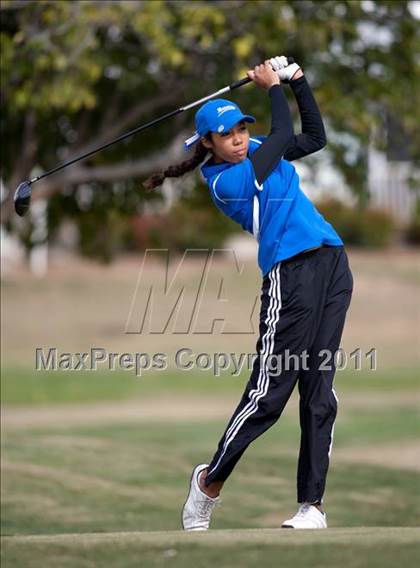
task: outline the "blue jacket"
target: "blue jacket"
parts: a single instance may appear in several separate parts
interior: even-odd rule
[[[258,263],[264,277],[278,261],[285,260],[307,249],[324,244],[335,246],[343,246],[343,242],[331,224],[327,222],[300,188],[298,176],[293,165],[285,159],[281,159],[276,167],[260,186],[256,180],[252,163],[248,158],[237,164],[226,162],[215,164],[211,158],[204,163],[200,169],[209,186],[212,198],[217,207],[225,214],[241,225],[243,229],[254,235],[259,244]],[[267,136],[250,137],[248,156],[252,154]]]

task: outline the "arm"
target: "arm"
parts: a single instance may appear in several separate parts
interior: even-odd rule
[[[280,84],[275,84],[270,87],[268,92],[271,102],[271,107],[272,121],[270,134],[263,143],[249,158],[253,166],[257,182],[261,185],[265,180],[269,176],[293,141],[294,133],[292,120],[287,101],[282,88]]]
[[[255,67],[254,69],[247,72],[248,76],[258,85],[267,90],[271,101],[272,124],[270,133],[263,143],[250,157],[257,183],[261,185],[274,169],[293,140],[293,124],[288,105],[281,84],[279,75],[274,70],[270,60],[265,60],[264,64]]]
[[[291,161],[303,157],[319,150],[326,146],[326,135],[321,115],[311,89],[305,77],[301,74],[300,77],[291,81],[290,85],[296,99],[301,117],[302,133],[293,136],[293,139],[284,155],[285,160]]]

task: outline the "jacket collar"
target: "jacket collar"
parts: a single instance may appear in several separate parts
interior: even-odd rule
[[[200,168],[203,175],[207,180],[218,174],[223,171],[235,165],[234,163],[224,162],[216,164],[211,156]]]

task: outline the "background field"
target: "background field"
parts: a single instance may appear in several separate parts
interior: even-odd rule
[[[269,565],[280,559],[298,565],[322,566],[327,561],[344,566],[395,566],[397,560],[411,566],[418,551],[418,524],[419,515],[419,363],[420,285],[419,254],[415,250],[393,250],[381,253],[348,251],[356,286],[341,347],[349,352],[359,346],[364,353],[375,346],[378,351],[378,369],[372,372],[364,361],[363,371],[345,370],[336,374],[339,409],[325,503],[331,529],[322,534],[292,534],[274,530],[295,510],[295,473],[299,435],[296,392],[277,425],[253,444],[226,485],[222,506],[214,512],[213,532],[203,535],[187,535],[177,532],[191,468],[196,463],[209,459],[249,376],[232,377],[228,372],[218,379],[205,372],[186,373],[171,369],[137,378],[130,372],[34,372],[34,347],[55,345],[62,351],[86,351],[94,344],[115,351],[175,352],[181,345],[200,351],[254,352],[257,334],[231,335],[125,335],[124,328],[139,270],[139,260],[126,257],[108,268],[72,261],[55,263],[47,280],[37,280],[22,270],[3,282],[2,313],[2,423],[3,429],[2,481],[4,561],[10,566],[108,566],[161,565],[184,566],[230,565],[255,566],[264,557]],[[259,293],[260,277],[253,263],[246,266],[247,277],[235,293],[235,308],[240,314]],[[229,265],[221,263],[216,273],[235,280]],[[194,269],[192,263],[181,276],[191,285]],[[164,267],[156,265],[156,278]],[[216,274],[210,284],[216,287]]]

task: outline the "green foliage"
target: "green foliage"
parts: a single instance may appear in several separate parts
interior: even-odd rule
[[[8,141],[3,146],[2,180],[10,190],[7,198],[10,203],[15,185],[32,174],[50,169],[60,162],[98,145],[144,122],[207,94],[243,76],[246,70],[268,57],[283,53],[294,56],[303,68],[314,90],[327,126],[328,146],[334,164],[340,171],[363,207],[368,201],[366,182],[366,153],[372,130],[381,131],[385,112],[396,112],[410,140],[413,160],[420,162],[420,114],[419,64],[416,54],[419,49],[419,26],[408,1],[391,2],[327,1],[283,2],[234,0],[227,2],[156,0],[112,2],[54,0],[18,2],[4,0],[1,4],[2,139]],[[123,161],[137,162],[165,152],[177,133],[193,130],[193,112],[186,112],[103,152],[53,178],[56,184],[52,189],[63,202],[52,215],[65,215],[64,205],[75,199],[79,185],[95,181],[95,191],[110,195],[101,197],[102,209],[70,207],[77,217],[90,216],[79,225],[104,223],[103,209],[113,208],[112,218],[127,219],[129,215],[124,200],[118,200],[107,191],[117,178],[97,173],[100,166],[118,166]],[[260,89],[250,85],[230,95],[246,111],[257,116],[255,134],[265,134],[269,128],[269,105]],[[140,192],[140,181],[155,171],[152,167],[138,176],[120,173],[118,194],[136,205],[131,214],[142,212],[145,201],[157,198]],[[184,234],[180,239],[190,245],[194,226],[186,227],[181,205],[173,214],[181,216]],[[210,227],[219,213],[208,200],[202,222]],[[379,148],[384,149],[384,136],[373,141]],[[165,93],[173,96],[160,104],[154,104]],[[72,198],[65,194],[71,186]],[[210,229],[208,244],[213,240]],[[76,175],[83,167],[83,176]]]
[[[130,220],[134,212],[141,207],[139,194],[132,191],[131,185],[121,187],[117,184],[103,187],[93,183],[90,187],[80,187],[64,195],[56,194],[50,200],[48,212],[48,223],[50,238],[54,238],[63,219],[70,219],[76,223],[79,236],[79,251],[82,255],[100,260],[106,263],[110,262],[117,252],[134,246],[133,234],[131,229]]]
[[[85,256],[98,259],[106,263],[110,263],[116,252],[126,247],[124,246],[131,236],[129,228],[123,215],[117,209],[109,209],[104,211],[102,223],[99,223],[94,211],[82,215],[78,218],[79,236],[80,234],[79,249],[81,254]]]
[[[152,246],[159,247],[169,247],[173,250],[183,251],[190,248],[204,249],[221,247],[225,238],[229,233],[237,230],[237,226],[233,222],[228,219],[223,218],[220,214],[215,216],[210,209],[194,210],[178,201],[169,213],[161,217],[161,223],[152,230],[150,236],[150,242]]]
[[[395,227],[394,221],[390,214],[383,210],[368,208],[356,208],[348,206],[334,198],[330,198],[317,203],[316,207],[326,220],[332,224],[346,244],[364,247],[385,247],[391,243]]]
[[[184,196],[165,214],[144,217],[140,217],[134,221],[137,228],[137,244],[142,247],[169,248],[180,252],[193,248],[199,249],[220,248],[227,236],[237,230],[237,224],[223,215],[212,205],[207,185],[200,183]]]
[[[371,208],[362,210],[361,219],[361,234],[360,238],[361,242],[361,246],[370,247],[385,247],[391,244],[393,239],[394,233],[396,226],[393,217],[386,211],[378,209],[369,209]]]
[[[54,109],[59,109],[71,114],[83,108],[92,109],[96,104],[94,86],[103,72],[96,58],[97,39],[92,26],[79,25],[78,18],[74,18],[75,12],[70,2],[54,2],[34,3],[30,2],[25,10],[20,10],[14,33],[2,32],[2,45],[4,49],[2,61],[2,73],[7,85],[6,93],[9,112],[13,117],[31,108],[41,113],[47,113]],[[83,5],[77,13],[83,23]]]

